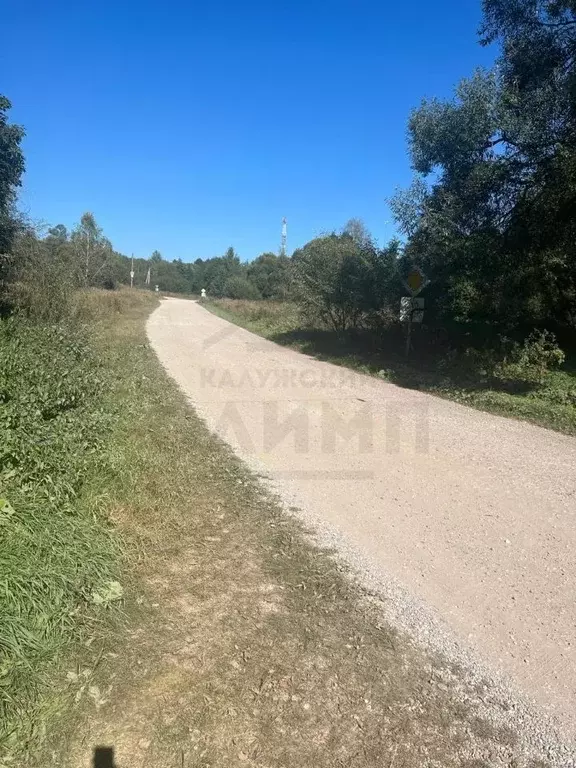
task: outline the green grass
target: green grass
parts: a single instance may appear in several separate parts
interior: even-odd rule
[[[261,300],[256,301],[248,300],[222,299],[216,300],[212,299],[204,302],[204,306],[214,313],[222,317],[263,336],[269,338],[281,334],[289,334],[300,327],[300,318],[297,306],[291,302],[283,301]]]
[[[97,315],[125,312],[130,302],[116,294],[103,294],[94,300],[95,291],[77,298],[75,316],[62,325],[44,325],[17,318],[0,321],[0,507],[0,756],[24,754],[41,738],[43,725],[60,705],[61,693],[65,690],[63,669],[80,647],[93,646],[88,656],[95,654],[115,615],[110,609],[121,567],[121,542],[109,523],[106,512],[114,472],[112,436],[120,417],[113,373],[96,351],[92,326]],[[153,306],[153,299],[146,297],[149,306]]]
[[[576,435],[576,361],[570,358],[562,369],[548,372],[541,385],[527,385],[521,382],[484,378],[459,358],[448,362],[445,347],[431,348],[421,341],[417,327],[414,334],[414,350],[407,361],[403,353],[404,339],[397,328],[380,337],[368,332],[341,334],[331,331],[304,327],[296,306],[288,302],[225,300],[208,301],[207,308],[224,318],[275,342],[298,350],[319,359],[352,368],[367,374],[374,375],[402,387],[422,390],[481,410],[524,420],[568,434]]]

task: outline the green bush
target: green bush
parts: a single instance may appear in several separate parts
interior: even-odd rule
[[[7,274],[7,281],[3,291],[2,301],[9,309],[18,311],[41,322],[53,323],[62,321],[69,313],[74,294],[78,286],[77,271],[70,250],[55,241],[38,239],[33,229],[28,228],[21,231],[15,241],[11,258],[11,267]]]
[[[232,276],[226,280],[223,290],[223,295],[232,299],[255,300],[261,298],[260,294],[257,288],[245,278],[241,276]]]
[[[481,349],[467,349],[464,356],[467,366],[473,374],[485,379],[492,379],[536,385],[543,383],[549,371],[561,365],[565,360],[565,355],[558,345],[554,334],[546,330],[535,330],[521,343],[501,335],[496,343]]]
[[[545,330],[535,330],[520,344],[515,342],[510,345],[510,349],[503,359],[495,368],[496,375],[503,378],[537,384],[541,384],[549,370],[559,366],[565,361],[565,355],[558,345],[554,334]]]
[[[391,241],[385,249],[378,249],[367,236],[356,238],[346,231],[340,235],[334,234],[316,238],[294,253],[292,261],[293,294],[300,308],[304,322],[311,327],[325,328],[341,332],[369,327],[381,330],[383,326],[388,327],[399,303],[402,285],[397,270],[399,243]]]

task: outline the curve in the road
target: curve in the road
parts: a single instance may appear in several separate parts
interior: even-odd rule
[[[269,476],[280,493],[332,526],[359,551],[431,606],[460,638],[513,680],[516,686],[575,733],[576,667],[576,440],[541,428],[480,412],[313,359],[260,338],[217,317],[193,301],[165,299],[148,321],[148,336],[163,365],[183,389],[211,428],[229,442],[246,461]]]

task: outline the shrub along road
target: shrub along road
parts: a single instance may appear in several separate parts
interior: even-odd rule
[[[209,313],[197,303],[169,299],[150,317],[147,334],[165,367],[185,391],[210,427],[225,439],[255,469],[268,476],[285,501],[300,508],[356,553],[369,559],[375,579],[394,577],[437,612],[461,641],[512,679],[515,686],[560,720],[574,734],[574,713],[570,704],[576,696],[576,666],[574,585],[576,578],[576,440],[527,424],[486,414],[314,360],[268,342]],[[409,620],[415,627],[426,621],[424,609]]]

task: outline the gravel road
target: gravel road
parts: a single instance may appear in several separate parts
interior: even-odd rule
[[[268,342],[213,315],[195,302],[168,298],[148,319],[148,336],[166,370],[177,381],[211,429],[225,439],[255,469],[267,477],[288,505],[304,510],[357,566],[370,570],[375,583],[398,583],[398,594],[407,594],[409,622],[423,637],[431,633],[429,615],[462,645],[555,721],[572,737],[576,732],[576,440],[539,427],[491,415],[319,361]]]

